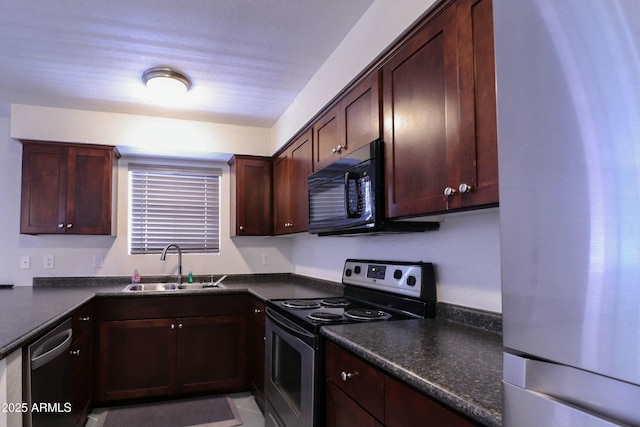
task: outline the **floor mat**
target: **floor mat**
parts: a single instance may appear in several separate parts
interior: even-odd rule
[[[156,403],[133,405],[111,408],[106,411],[103,427],[121,427],[126,426],[147,427],[229,427],[242,425],[242,420],[232,399],[226,396],[216,396],[218,397],[197,398],[185,399]]]

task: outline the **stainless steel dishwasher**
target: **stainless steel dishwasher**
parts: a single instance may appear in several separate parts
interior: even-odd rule
[[[25,401],[28,405],[28,410],[24,411],[24,427],[67,427],[73,425],[73,418],[71,410],[72,392],[72,357],[69,351],[72,341],[72,319],[68,319],[26,348],[24,360],[24,387]]]

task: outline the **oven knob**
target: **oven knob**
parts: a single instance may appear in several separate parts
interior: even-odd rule
[[[402,275],[402,271],[400,269],[396,269],[394,272],[394,276],[393,274],[394,279],[398,280],[401,279]]]
[[[355,266],[354,269],[354,273],[356,274],[360,274],[361,270],[361,267],[359,266]]]
[[[414,276],[409,276],[407,279],[407,285],[411,286],[415,286],[416,284],[416,277]]]
[[[348,277],[350,277],[352,274],[352,270],[350,269],[346,269],[345,271],[345,275]]]

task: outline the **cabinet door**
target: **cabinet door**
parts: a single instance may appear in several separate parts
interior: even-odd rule
[[[290,150],[290,196],[291,200],[290,207],[291,217],[289,231],[290,233],[308,231],[308,191],[307,178],[313,172],[312,151],[312,132],[309,130],[296,140]]]
[[[254,394],[259,405],[264,409],[264,393],[265,351],[265,303],[253,296],[250,301],[249,310],[249,328],[247,346],[249,377],[251,389]]]
[[[72,383],[72,414],[75,421],[75,426],[80,427],[84,425],[91,401],[92,387],[92,360],[93,354],[92,350],[93,340],[92,342],[93,335],[91,330],[88,330],[75,339],[70,349],[70,352],[73,358]]]
[[[245,316],[214,316],[209,317],[177,318],[177,392],[192,392],[209,390],[224,391],[239,391],[247,388],[245,349]]]
[[[313,165],[312,156],[313,152],[312,139],[312,131],[308,130],[290,144],[288,149],[279,155],[274,161],[274,234],[298,233],[308,230],[308,194],[307,177],[313,172]]]
[[[342,139],[343,143],[343,147],[341,155],[345,155],[349,152],[357,149],[379,138],[380,138],[380,108],[379,85],[379,73],[375,71],[361,82],[346,95],[340,102],[339,106],[342,122],[341,128],[343,133]]]
[[[442,426],[459,427],[470,427],[476,425],[437,403],[417,391],[402,383],[388,376],[385,379],[385,426],[390,427],[423,426],[427,427],[431,426],[436,427]]]
[[[92,394],[93,380],[93,303],[86,305],[74,313],[72,317],[73,342],[70,351],[73,360],[72,381],[72,412],[76,427],[83,426],[90,407]]]
[[[111,234],[112,216],[112,185],[113,155],[111,151],[97,149],[77,147],[70,147],[68,151],[68,189],[67,193],[66,232],[74,234],[85,234],[106,235]]]
[[[278,235],[287,233],[290,213],[292,200],[290,174],[290,152],[287,150],[274,159],[273,164],[273,171],[274,215],[274,234]]]
[[[271,178],[271,158],[247,156],[235,156],[231,163],[232,183],[232,235],[270,235],[272,231],[272,223]]]
[[[459,175],[457,168],[457,146],[459,138],[458,92],[455,8],[449,7],[406,43],[382,68],[386,187],[387,195],[387,216],[392,218],[441,211],[447,209],[447,201],[442,193],[449,184],[449,177]]]
[[[382,427],[382,424],[350,398],[331,382],[327,381],[326,422],[326,427]],[[404,426],[415,425],[422,425],[421,424],[407,424]]]
[[[97,369],[98,377],[95,399],[103,401],[172,394],[175,389],[176,367],[176,327],[174,319],[151,319],[144,320],[104,321],[100,323],[99,336],[99,349]]]
[[[66,220],[67,178],[67,148],[53,144],[23,143],[21,218],[21,227],[20,232],[26,234],[55,233],[65,233],[64,224]]]
[[[313,170],[316,171],[321,169],[330,164],[334,161],[340,158],[340,152],[344,143],[341,132],[339,106],[336,105],[323,114],[313,125],[314,133],[314,163]]]
[[[460,194],[461,206],[466,207],[498,203],[498,168],[494,45],[493,38],[492,0],[459,0],[457,4],[458,22],[458,39],[459,73],[461,97],[460,107],[461,111],[460,154],[460,183],[468,184],[469,192]]]

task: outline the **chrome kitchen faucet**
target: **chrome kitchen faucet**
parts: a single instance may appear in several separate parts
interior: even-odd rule
[[[161,261],[165,261],[166,257],[166,254],[169,248],[174,247],[177,249],[178,253],[178,284],[182,284],[182,252],[180,247],[176,244],[168,244],[163,250],[160,257]]]

